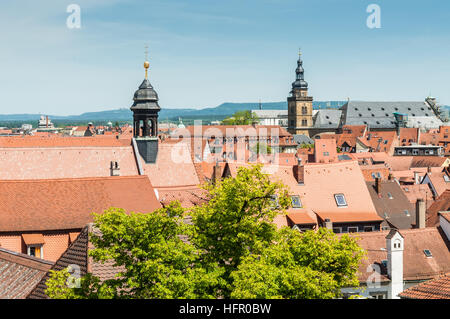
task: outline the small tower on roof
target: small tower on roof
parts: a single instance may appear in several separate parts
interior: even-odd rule
[[[161,109],[158,103],[158,95],[148,80],[148,71],[150,64],[147,58],[147,49],[146,51],[146,61],[144,62],[145,74],[145,78],[134,95],[133,99],[134,103],[130,108],[133,113],[133,127],[134,137],[141,155],[147,163],[155,163],[158,150],[158,113]]]

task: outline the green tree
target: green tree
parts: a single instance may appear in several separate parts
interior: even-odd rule
[[[68,272],[53,272],[47,283],[47,294],[52,298],[329,298],[338,297],[341,286],[358,286],[356,273],[363,254],[355,239],[345,235],[339,237],[330,231],[323,229],[302,233],[286,227],[279,231],[272,220],[291,205],[288,189],[281,183],[271,181],[269,175],[263,173],[261,164],[239,169],[236,178],[229,177],[212,185],[204,185],[209,200],[205,204],[185,210],[176,202],[149,214],[127,213],[119,209],[109,209],[105,213],[95,216],[95,223],[102,236],[93,234],[91,240],[95,248],[89,253],[96,262],[112,261],[123,270],[113,279],[101,282],[91,274],[82,278],[81,287],[76,289],[65,289]],[[192,224],[185,224],[184,219],[189,214]]]
[[[258,123],[258,118],[255,114],[248,110],[244,110],[246,111],[238,111],[231,117],[224,119],[222,122],[223,125],[250,125],[254,123]]]

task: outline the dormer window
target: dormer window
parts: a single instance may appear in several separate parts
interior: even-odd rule
[[[334,195],[336,203],[338,207],[346,207],[347,205],[347,204],[344,194],[336,194]]]
[[[291,196],[291,201],[293,209],[294,208],[302,208],[302,204],[299,196]]]

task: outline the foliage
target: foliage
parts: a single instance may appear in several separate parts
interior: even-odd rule
[[[237,111],[237,112],[232,115],[234,116],[224,119],[222,122],[223,125],[250,125],[254,123],[258,123],[258,118],[255,114],[248,110],[244,110],[246,111]]]
[[[95,248],[89,252],[96,262],[113,262],[121,271],[116,277],[102,282],[90,274],[82,278],[80,289],[65,288],[68,272],[53,272],[47,283],[47,293],[52,298],[329,298],[338,297],[341,286],[358,286],[356,272],[363,252],[354,239],[345,235],[338,237],[329,230],[323,229],[301,233],[286,227],[279,231],[272,220],[291,205],[288,189],[280,183],[271,181],[268,175],[263,173],[261,164],[246,168],[240,167],[235,178],[229,177],[213,185],[209,184],[204,185],[209,200],[204,204],[185,211],[177,201],[150,214],[126,213],[122,209],[112,208],[99,215],[95,215],[95,223],[99,230],[91,234],[91,241]],[[191,216],[191,224],[183,222],[187,215]]]
[[[314,149],[314,144],[310,144],[302,143],[300,146],[300,148],[305,149]]]
[[[224,297],[228,297],[232,289],[232,281],[230,274],[240,265],[242,257],[260,253],[263,249],[271,244],[276,235],[276,227],[272,222],[275,216],[289,206],[288,190],[280,183],[272,183],[267,174],[262,173],[261,165],[256,165],[249,168],[239,168],[236,178],[227,178],[215,185],[205,186],[211,198],[205,205],[194,207],[191,212],[194,231],[192,241],[202,252],[201,258],[202,262],[211,263],[216,263],[226,285],[218,288],[217,292],[222,293]],[[276,196],[278,204],[274,205],[274,196]]]
[[[272,149],[268,144],[261,142],[257,142],[251,147],[251,151],[255,154],[272,154]]]

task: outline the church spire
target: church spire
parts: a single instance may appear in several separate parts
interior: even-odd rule
[[[302,54],[301,50],[299,48],[299,57],[297,62],[296,75],[296,80],[292,83],[292,87],[293,91],[296,90],[301,89],[299,90],[304,90],[308,88],[308,84],[304,79],[304,75],[303,62],[301,58]]]

